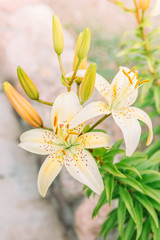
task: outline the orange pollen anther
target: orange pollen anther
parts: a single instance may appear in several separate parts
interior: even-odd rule
[[[145,80],[144,80],[141,82],[139,83],[142,84],[146,82],[149,82],[151,80],[147,79]]]
[[[56,126],[57,122],[57,116],[55,116],[54,121],[54,126]]]
[[[132,80],[128,74],[128,72],[127,74],[123,68],[122,71],[124,74],[125,75],[128,77],[130,83],[133,84],[132,81]]]
[[[129,74],[135,70],[135,67],[134,67],[126,74]]]
[[[79,135],[77,132],[68,132],[68,134]]]
[[[142,78],[143,77],[140,77],[135,85],[135,90],[138,86],[138,85],[140,82]]]
[[[61,129],[64,125],[65,124],[59,124],[59,126]]]
[[[65,141],[67,141],[69,136],[69,134],[65,137]]]
[[[66,153],[64,149],[62,151],[65,156],[66,154]]]

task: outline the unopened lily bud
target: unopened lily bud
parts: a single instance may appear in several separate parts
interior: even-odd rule
[[[84,78],[82,82],[80,92],[80,96],[83,102],[86,102],[91,96],[94,90],[95,85],[96,73],[97,65],[95,63],[91,63],[86,71],[86,72],[84,76]]]
[[[64,39],[62,27],[61,23],[58,17],[59,16],[53,15],[52,23],[53,37],[54,48],[56,53],[58,54],[56,55],[60,55],[62,53],[64,46]]]
[[[36,87],[29,77],[28,76],[20,66],[18,66],[17,69],[17,75],[20,83],[22,87],[28,96],[30,98],[34,100],[38,100],[39,98],[39,93]]]
[[[79,59],[78,60],[77,50],[81,40],[82,36],[83,33],[81,32],[78,37],[75,49],[75,52],[73,64],[73,69],[74,71],[76,67]],[[79,70],[86,69],[87,61],[87,56],[84,58],[83,59],[80,64],[78,68]]]
[[[23,98],[9,82],[6,82],[3,84],[4,90],[8,98],[13,106],[17,112],[22,118],[23,119],[29,124],[35,127],[39,128],[43,126],[43,122],[42,120],[36,111],[28,101]]]
[[[82,37],[80,39],[80,43],[79,41],[77,52],[78,57],[80,60],[84,59],[87,55],[90,47],[91,37],[91,33],[89,28],[85,28],[82,34]]]
[[[143,11],[147,10],[148,9],[150,4],[150,0],[139,0],[139,8]]]

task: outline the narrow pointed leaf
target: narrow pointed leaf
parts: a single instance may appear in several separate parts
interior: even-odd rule
[[[143,187],[137,180],[133,178],[128,175],[126,175],[126,178],[120,179],[121,183],[122,181],[123,183],[128,185],[140,192],[143,193],[145,193],[145,189]]]
[[[120,187],[119,190],[120,195],[122,199],[125,204],[127,209],[134,221],[136,221],[135,218],[135,212],[132,199],[128,191],[124,188]]]
[[[149,240],[150,231],[151,227],[150,229],[150,223],[149,219],[147,219],[144,224],[143,226],[143,230],[141,235],[139,239],[140,240]]]
[[[93,219],[98,213],[100,209],[107,201],[106,195],[106,191],[104,190],[101,195],[96,206],[93,211],[92,216]]]
[[[129,170],[135,173],[141,178],[142,178],[138,170],[134,167],[129,165],[129,164],[123,162],[119,162],[115,164],[118,169]]]
[[[140,204],[137,202],[136,201],[135,210],[136,224],[137,230],[137,234],[136,239],[138,239],[142,231],[143,223],[143,212],[141,204]]]
[[[122,178],[126,178],[126,176],[121,173],[116,167],[115,165],[111,163],[106,163],[108,164],[103,165],[104,170],[105,170],[115,176]]]
[[[124,201],[123,202],[122,198],[119,198],[118,210],[117,213],[118,223],[118,227],[121,238],[122,240],[124,237],[124,224],[126,216],[126,207]]]
[[[114,228],[117,222],[117,209],[114,209],[109,215],[108,219],[106,220],[102,226],[102,227],[101,231],[99,235],[100,235],[104,234],[104,238],[105,240],[107,236],[110,231],[110,230]]]
[[[155,224],[155,223],[151,217],[150,216],[149,221],[150,219],[151,229],[153,233],[153,240],[160,240],[160,228],[157,228]]]
[[[125,229],[124,238],[124,240],[131,240],[132,238],[132,236],[134,232],[135,224],[132,218],[131,217]]]
[[[137,200],[138,201],[143,205],[152,217],[157,227],[158,227],[158,218],[156,212],[153,207],[151,202],[147,199],[148,198],[141,194],[134,193],[134,196]]]
[[[107,175],[105,178],[104,183],[106,192],[107,200],[109,204],[110,205],[111,205],[112,195],[114,187],[114,180],[113,175]]]
[[[143,185],[144,190],[145,188],[146,195],[150,197],[156,201],[160,204],[160,191],[159,191],[155,189],[153,189],[146,185]]]

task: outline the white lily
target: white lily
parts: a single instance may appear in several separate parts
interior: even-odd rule
[[[52,125],[54,132],[48,130],[42,129],[36,129],[28,131],[22,134],[20,138],[21,142],[19,146],[33,153],[42,154],[42,155],[49,154],[49,155],[43,163],[39,172],[38,179],[38,188],[41,195],[45,197],[47,191],[52,182],[56,177],[62,168],[63,164],[71,175],[73,177],[90,188],[99,195],[103,191],[104,187],[103,182],[96,163],[92,156],[85,148],[90,148],[105,147],[109,144],[109,139],[108,135],[103,133],[93,132],[82,134],[81,133],[84,127],[84,121],[79,125],[72,129],[68,128],[69,124],[72,119],[82,108],[79,102],[77,95],[73,92],[69,92],[61,95],[57,97],[55,101],[52,109],[51,118]]]
[[[138,121],[139,120],[143,121],[148,126],[149,130],[149,134],[148,139],[146,145],[149,145],[151,143],[153,136],[152,127],[152,123],[149,117],[145,112],[140,109],[135,107],[130,107],[135,101],[137,97],[138,93],[138,86],[149,80],[145,80],[140,82],[141,78],[138,79],[138,73],[133,73],[133,69],[131,70],[125,67],[121,67],[119,71],[113,80],[111,84],[100,75],[98,73],[96,76],[96,80],[95,87],[105,99],[106,101],[105,107],[103,102],[93,102],[89,104],[84,108],[74,117],[70,123],[70,129],[77,125],[96,116],[103,114],[112,114],[113,118],[115,122],[120,128],[123,134],[126,147],[126,155],[130,156],[134,152],[138,145],[140,138],[141,133],[141,129],[140,125]],[[85,73],[85,70],[80,70],[77,72],[77,76],[83,77]],[[72,75],[72,72],[66,75],[68,77]]]

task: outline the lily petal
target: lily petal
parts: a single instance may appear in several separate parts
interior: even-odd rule
[[[149,133],[148,138],[146,144],[147,146],[151,143],[153,138],[152,123],[150,117],[142,110],[138,108],[134,107],[130,107],[129,110],[132,115],[139,120],[143,121],[148,127],[149,129]]]
[[[104,187],[101,175],[100,175],[97,164],[96,164],[95,160],[89,152],[82,148],[74,147],[73,149],[72,147],[73,155],[71,152],[70,155],[68,150],[66,157],[65,155],[65,165],[68,171],[71,175],[73,177],[80,182],[86,185],[90,188],[96,193],[100,195],[104,188]]]
[[[83,108],[72,120],[69,125],[69,128],[73,128],[78,125],[82,123],[83,122],[100,115],[106,114],[110,114],[110,110],[107,107],[105,103],[101,101],[96,101],[98,102],[92,102]]]
[[[63,147],[58,145],[61,145],[60,139],[52,132],[47,130],[41,129],[32,129],[34,130],[30,130],[23,133],[20,138],[21,143],[18,145],[22,148],[30,152],[43,155],[49,154],[59,150],[63,149]]]
[[[99,74],[97,72],[96,75],[95,86],[96,88],[99,92],[107,101],[107,102],[109,106],[111,102],[113,97],[113,93],[110,83]],[[78,70],[76,76],[80,77],[84,77],[86,70]],[[71,77],[73,73],[74,72],[71,72],[67,74],[66,77]]]
[[[108,135],[104,133],[98,132],[88,132],[90,133],[86,133],[82,135],[77,138],[77,142],[80,142],[82,147],[87,148],[96,148],[105,147],[109,145],[110,139]]]
[[[64,129],[64,131],[66,130],[66,126],[72,119],[82,108],[82,107],[77,96],[74,92],[71,91],[60,95],[57,97],[52,108],[51,118],[52,126],[55,132],[56,132],[57,128],[58,127],[62,126],[62,132]]]
[[[62,168],[64,161],[64,155],[61,155],[61,152],[59,151],[56,152],[48,156],[43,163],[41,167],[38,175],[38,179],[37,183],[38,185],[38,189],[42,197],[46,197],[45,196],[49,187],[53,181],[59,173]]]
[[[141,133],[141,129],[140,125],[138,121],[135,117],[131,115],[128,108],[127,108],[118,112],[113,110],[112,115],[116,123],[120,128],[123,134],[126,148],[126,155],[130,157],[137,147],[139,142]]]
[[[133,72],[129,73],[128,75],[132,81],[133,84],[131,84],[128,77],[124,74],[123,70],[127,73],[131,70],[125,67],[120,67],[120,69],[119,71],[114,78],[111,84],[112,90],[113,88],[114,95],[117,100],[116,101],[116,105],[118,102],[118,104],[120,103],[121,108],[124,108],[129,106],[133,104],[135,101],[137,97],[138,93],[138,88],[135,88],[135,85],[137,81],[137,79]]]

